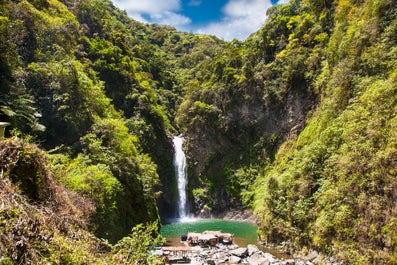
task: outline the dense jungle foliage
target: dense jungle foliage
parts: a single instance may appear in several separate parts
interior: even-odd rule
[[[397,4],[395,0],[292,0],[287,4],[274,6],[267,11],[268,19],[261,29],[244,41],[225,42],[215,37],[178,32],[170,26],[141,24],[131,19],[107,0],[0,0],[0,120],[11,123],[6,132],[7,140],[0,141],[1,149],[0,264],[33,263],[109,264],[136,261],[141,264],[158,262],[147,255],[147,248],[159,243],[156,233],[159,216],[166,217],[175,215],[176,192],[172,160],[172,135],[181,133],[185,135],[189,167],[189,195],[193,211],[204,215],[219,214],[232,209],[253,209],[259,220],[261,240],[270,243],[288,242],[291,248],[312,248],[352,264],[391,264],[397,262],[396,166],[397,56]]]
[[[272,164],[265,168],[256,184],[254,206],[261,219],[262,236],[267,240],[289,240],[295,245],[315,247],[326,253],[332,253],[352,264],[393,264],[397,262],[396,215],[396,169],[397,52],[397,6],[395,1],[342,1],[301,4],[298,14],[290,16],[289,23],[294,21],[288,37],[289,41],[285,49],[276,55],[276,60],[293,51],[295,60],[302,60],[300,78],[308,84],[307,89],[316,94],[319,102],[313,110],[303,130],[299,135],[287,138],[278,151]],[[300,31],[302,27],[306,27],[305,33]],[[269,20],[280,21],[280,17]],[[317,25],[323,25],[321,31]]]
[[[0,156],[5,159],[1,162],[0,195],[1,200],[0,215],[0,264],[124,264],[161,264],[161,260],[157,257],[148,254],[148,250],[165,242],[158,234],[158,225],[155,221],[137,225],[123,238],[113,245],[89,232],[90,217],[95,214],[97,205],[96,198],[106,199],[105,194],[99,194],[92,199],[85,197],[67,189],[58,182],[50,168],[47,154],[36,146],[24,140],[15,137],[0,141]],[[92,191],[98,191],[98,188],[110,190],[111,186],[100,187],[101,182],[93,180],[90,184],[96,184]],[[104,177],[107,172],[99,172],[98,180]]]

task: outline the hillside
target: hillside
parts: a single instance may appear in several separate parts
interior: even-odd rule
[[[46,160],[43,172],[50,172],[56,184],[50,194],[66,193],[64,200],[81,200],[92,215],[81,216],[79,207],[66,214],[79,221],[74,227],[96,248],[101,244],[95,237],[107,239],[113,244],[130,233],[133,226],[175,216],[176,188],[172,158],[172,135],[182,133],[187,140],[185,147],[188,158],[189,194],[192,212],[220,216],[232,210],[252,209],[259,221],[261,239],[268,244],[288,242],[289,248],[298,250],[312,248],[351,264],[391,264],[397,261],[396,188],[397,5],[394,0],[340,0],[334,1],[292,0],[287,4],[274,6],[268,10],[266,24],[245,41],[224,42],[216,37],[179,32],[168,26],[142,24],[131,19],[107,0],[22,0],[0,2],[0,120],[12,123],[5,135],[13,140],[2,141],[2,152],[15,142],[35,142],[41,146],[31,156]],[[31,206],[42,221],[45,216],[41,202],[31,204],[43,196],[17,180],[25,179],[31,165],[13,176],[3,162],[6,178],[2,179],[6,198],[18,193],[18,203],[8,205],[19,209],[18,219],[33,219],[25,210]],[[7,236],[1,239],[0,251],[8,251],[8,258],[13,259],[12,240]],[[72,206],[65,202],[49,208],[56,215]],[[105,256],[95,252],[92,257],[107,263],[114,250],[109,250]],[[2,228],[8,229],[12,215],[2,211]],[[50,249],[45,241],[33,239],[41,248]]]
[[[261,225],[264,238],[271,240],[289,239],[293,244],[310,246],[326,252],[338,253],[337,256],[354,264],[390,264],[396,261],[395,223],[396,217],[394,201],[396,194],[395,180],[396,122],[397,63],[396,52],[397,7],[395,1],[361,1],[357,2],[339,1],[332,7],[333,24],[323,55],[313,54],[307,59],[306,64],[315,59],[320,61],[318,75],[313,77],[311,72],[305,72],[304,77],[314,78],[310,84],[313,91],[318,94],[319,102],[301,133],[295,137],[289,137],[277,152],[275,159],[258,180],[255,192],[255,209],[261,217]]]
[[[116,244],[112,245],[105,240],[97,238],[89,231],[90,221],[90,216],[95,213],[95,202],[67,189],[58,182],[48,165],[49,161],[47,155],[35,145],[15,137],[5,140],[0,140],[0,154],[3,159],[0,164],[1,173],[0,180],[0,264],[131,264],[135,261],[139,264],[158,264],[159,261],[147,254],[148,250],[161,242],[161,238],[154,236],[158,229],[156,224],[147,224],[146,228],[137,226],[131,230],[129,236],[125,237]],[[133,248],[133,253],[129,250]]]

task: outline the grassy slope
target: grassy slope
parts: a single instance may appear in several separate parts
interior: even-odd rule
[[[65,264],[69,263],[78,264],[107,264],[105,255],[100,254],[101,241],[97,239],[87,231],[88,217],[95,211],[91,201],[67,190],[56,182],[46,165],[46,157],[43,151],[25,141],[16,139],[0,140],[0,150],[3,161],[1,165],[0,194],[1,201],[0,214],[0,264],[39,264],[56,263]]]

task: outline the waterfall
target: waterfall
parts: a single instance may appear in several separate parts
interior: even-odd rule
[[[187,201],[187,183],[186,158],[183,149],[184,138],[180,136],[176,136],[173,138],[174,150],[174,164],[177,181],[178,187],[178,212],[179,218],[185,218],[188,216]]]

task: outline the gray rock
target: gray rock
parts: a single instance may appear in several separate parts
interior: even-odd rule
[[[271,262],[266,258],[259,253],[254,253],[253,255],[247,258],[248,263],[251,265],[270,265]]]
[[[248,255],[250,256],[254,254],[255,253],[260,252],[260,251],[256,245],[249,244],[247,247],[248,251]]]
[[[246,248],[240,248],[242,247],[235,249],[230,252],[230,254],[235,255],[233,256],[237,256],[241,258],[247,256],[248,252],[248,249]]]
[[[231,256],[229,259],[229,264],[239,264],[241,262],[241,258],[236,256]]]

